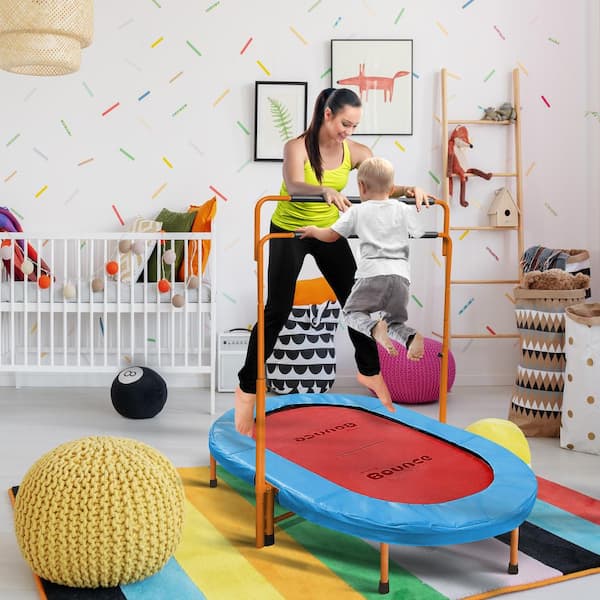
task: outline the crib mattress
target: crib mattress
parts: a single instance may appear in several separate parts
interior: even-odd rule
[[[175,282],[171,284],[171,293],[162,294],[158,291],[156,283],[122,283],[115,281],[107,281],[103,292],[92,292],[88,282],[77,286],[77,294],[75,298],[66,301],[63,295],[63,284],[56,284],[45,290],[40,289],[36,282],[20,282],[2,281],[0,285],[0,301],[21,303],[26,302],[59,303],[78,304],[76,302],[100,304],[104,302],[114,303],[119,302],[125,304],[132,303],[170,303],[173,294],[183,294],[189,303],[209,302],[211,295],[210,283],[204,281],[199,289],[186,289],[184,282]]]

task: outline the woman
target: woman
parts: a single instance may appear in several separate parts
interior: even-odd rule
[[[316,203],[279,202],[271,221],[270,232],[290,232],[309,225],[328,227],[336,221],[340,211],[345,212],[351,204],[342,191],[346,186],[350,172],[373,154],[367,146],[348,139],[359,124],[362,111],[360,98],[352,90],[328,88],[322,91],[316,99],[311,123],[305,132],[297,138],[288,141],[284,147],[283,180],[280,195],[321,195],[326,202]],[[268,297],[265,307],[265,358],[270,357],[279,333],[286,321],[292,307],[296,281],[306,255],[310,253],[343,307],[353,285],[356,265],[350,246],[344,237],[333,243],[326,243],[313,239],[274,239],[269,242]],[[235,425],[238,432],[252,436],[253,412],[256,396],[257,358],[257,333],[255,325],[251,335],[245,363],[239,373],[239,384],[235,393]],[[355,349],[359,383],[372,390],[389,410],[394,410],[389,391],[381,374],[376,344],[373,339],[349,328],[349,334]],[[408,196],[415,197],[418,211],[424,202],[428,207],[427,196],[421,188],[394,186],[392,197]]]

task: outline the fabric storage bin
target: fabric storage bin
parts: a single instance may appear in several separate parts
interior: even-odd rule
[[[324,303],[293,307],[287,321],[279,335],[272,354],[266,362],[266,370],[267,386],[269,390],[280,394],[301,393],[326,393],[335,383],[336,367],[335,336],[341,308],[338,302],[325,301]]]
[[[548,290],[526,289],[518,287],[514,289],[516,321],[520,336],[521,357],[517,370],[517,375],[509,409],[508,419],[519,426],[527,437],[559,437],[565,365],[564,344],[565,310],[568,306],[583,302],[585,298],[585,290]]]
[[[565,346],[566,363],[560,441],[561,447],[577,451],[595,454],[600,454],[600,303],[575,304],[566,309]]]

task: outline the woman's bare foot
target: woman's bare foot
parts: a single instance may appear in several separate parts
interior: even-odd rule
[[[390,393],[381,373],[372,376],[368,376],[358,373],[357,378],[358,382],[373,391],[384,406],[391,412],[395,412],[395,408],[392,401]]]
[[[414,336],[412,341],[409,346],[407,353],[407,357],[409,360],[418,361],[424,356],[424,338],[420,333],[416,333]]]
[[[252,437],[254,422],[254,407],[256,399],[255,394],[247,393],[241,390],[241,388],[237,385],[235,392],[234,417],[236,431],[237,431],[241,434]]]
[[[388,335],[388,330],[387,323],[383,320],[379,320],[373,328],[371,332],[373,339],[381,345],[387,351],[389,355],[394,356],[398,356],[398,351],[392,342]]]

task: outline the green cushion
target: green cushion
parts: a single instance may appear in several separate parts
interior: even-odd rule
[[[183,259],[185,240],[177,240],[172,245],[168,240],[161,248],[161,256],[167,250],[173,248],[176,255],[176,259],[174,265],[168,265],[162,262],[162,275],[159,270],[159,276],[157,280],[157,258],[158,246],[154,250],[147,263],[147,281],[152,282],[157,282],[161,277],[171,281],[171,269],[174,268],[176,274]],[[195,216],[195,212],[174,212],[167,209],[163,208],[157,216],[155,220],[162,222],[162,229],[166,232],[190,232]],[[144,274],[143,271],[138,280],[140,282],[144,282]]]

